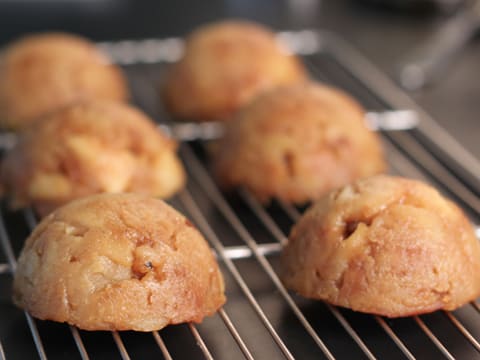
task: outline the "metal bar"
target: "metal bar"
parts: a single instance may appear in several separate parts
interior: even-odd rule
[[[324,39],[326,52],[333,56],[341,67],[379,99],[393,108],[407,108],[416,112],[420,119],[417,128],[418,132],[428,139],[439,151],[437,155],[442,157],[447,164],[454,164],[454,168],[459,168],[457,172],[463,174],[467,182],[474,179],[477,185],[480,178],[480,162],[444,129],[440,126],[407,95],[403,92],[387,77],[366,59],[341,39],[330,33],[323,32],[318,35]],[[466,187],[435,161],[421,165],[440,180],[445,175],[451,190],[456,189],[457,195],[478,213],[480,202],[477,197],[471,195],[470,190]],[[409,133],[391,133],[392,139],[411,137]],[[402,148],[409,149],[408,144],[402,144]],[[410,143],[415,143],[412,136]],[[448,152],[441,150],[448,148]],[[415,154],[411,155],[416,158]]]
[[[369,111],[365,114],[365,118],[367,125],[371,130],[376,131],[401,131],[410,130],[416,128],[419,122],[418,116],[415,111],[407,110],[387,110],[383,111]]]
[[[378,323],[384,330],[400,349],[406,357],[410,360],[415,360],[414,356],[400,339],[391,328],[384,320],[384,319],[379,316],[374,316],[375,319]]]
[[[189,122],[165,124],[158,125],[158,128],[171,137],[179,141],[208,140],[214,140],[222,137],[225,130],[225,121],[219,122],[202,122],[204,123]],[[408,130],[416,127],[418,122],[418,118],[415,112],[408,110],[389,110],[387,111],[370,111],[365,114],[365,119],[368,126],[375,131],[397,131]],[[11,149],[16,143],[18,138],[16,133],[10,132],[5,132],[0,132],[0,149]],[[140,96],[137,100],[140,101],[146,97]],[[138,89],[143,89],[139,85]],[[145,108],[143,105],[139,107]]]
[[[424,173],[415,166],[405,155],[401,153],[391,141],[391,140],[384,138],[385,141],[383,143],[386,152],[390,158],[389,166],[399,174],[404,176],[408,173],[408,177],[415,178],[423,181],[428,182],[427,178]]]
[[[139,63],[147,64],[163,62],[164,63],[170,63],[179,60],[183,53],[185,43],[184,38],[174,37],[160,39],[154,38],[135,40],[128,40],[99,42],[95,44],[99,49],[107,53],[114,62],[120,65],[140,64]],[[291,52],[301,55],[311,55],[321,50],[322,43],[317,35],[317,31],[308,29],[299,31],[286,31],[278,32],[276,35],[279,40],[286,44]]]
[[[245,246],[230,246],[224,248],[225,256],[231,259],[241,259],[248,258],[252,256],[253,252],[249,247]],[[258,245],[258,250],[260,254],[265,255],[273,254],[277,253],[281,251],[281,244],[277,243],[267,243]]]
[[[148,62],[167,61],[169,62],[175,60],[173,55],[170,54],[175,54],[176,50],[177,51],[175,56],[178,56],[179,43],[179,39],[166,39],[166,41],[173,40],[170,45],[166,46],[162,43],[161,47],[157,47],[159,44],[157,39],[153,40],[127,42],[106,44],[106,47],[110,45],[115,46],[114,52],[115,51],[119,59],[120,57],[120,62],[129,63],[134,63],[139,61]],[[282,238],[282,240],[279,240],[279,244],[275,243],[265,244],[257,244],[254,239],[256,251],[253,250],[246,246],[230,247],[224,247],[223,252],[217,251],[222,254],[221,258],[225,261],[225,257],[228,260],[241,258],[245,257],[249,257],[254,255],[263,257],[268,254],[278,252],[281,248],[280,244],[286,240],[285,236],[282,233],[278,239]],[[379,323],[385,330],[390,336],[393,340],[400,348],[405,355],[408,359],[414,358],[408,349],[407,349],[393,331],[386,323],[383,319],[379,317],[375,317]],[[361,70],[360,73],[365,72],[361,74],[365,79],[369,79],[371,75],[371,77],[375,78],[376,74],[370,74],[367,67],[366,72],[364,67],[362,71],[363,63],[353,70]],[[438,133],[432,133],[431,137],[434,139],[433,143],[444,143],[443,138],[445,138],[445,132],[439,134],[444,136],[437,136]],[[344,58],[344,62],[339,62],[344,65],[345,65],[345,62],[353,62],[353,63],[357,62],[356,58],[351,57]],[[390,97],[390,99],[394,98],[397,96],[394,91],[396,89],[392,88],[393,90],[389,92],[385,91],[388,93],[385,97]],[[462,152],[454,152],[453,158],[456,158],[464,160],[466,158],[463,156],[459,156],[463,154]],[[421,130],[428,133],[427,130],[432,126],[427,122],[428,126],[425,126],[425,123],[422,122],[421,126]],[[478,167],[471,166],[469,171],[473,174],[479,174]],[[153,335],[158,345],[157,336],[162,344],[164,344],[158,332],[152,332]],[[299,212],[293,207],[288,207],[284,209],[288,215],[290,215],[289,211],[292,212]],[[10,266],[7,264],[0,264],[0,270],[3,266],[7,270],[12,269],[12,273],[15,268]],[[343,43],[337,46],[335,43],[335,37],[332,42],[329,36],[327,36],[329,43],[334,43],[335,47],[342,48]],[[476,310],[480,312],[479,305],[475,302],[471,304]],[[358,78],[362,79],[363,78],[358,76],[358,72],[359,71],[355,72],[346,66],[344,67],[351,71]],[[0,359],[4,358],[3,350],[0,342]],[[319,37],[317,32],[311,32],[310,35],[314,36],[317,41]],[[167,356],[163,353],[166,359],[172,359],[165,346]],[[375,81],[375,87],[378,84],[382,84],[382,78],[380,77],[376,83]],[[401,156],[404,157],[404,162],[407,163],[410,161],[402,154]],[[378,89],[383,89],[378,87],[377,86],[376,90],[372,90],[377,94],[379,94]],[[304,40],[296,37],[295,41],[303,42]],[[171,52],[166,52],[167,47],[168,48],[175,50],[175,51]],[[363,82],[363,86],[370,88],[368,83]],[[297,32],[292,32],[292,34],[288,34],[288,36],[293,35],[298,36]],[[400,95],[399,99],[401,99],[396,103],[402,103],[403,98]],[[314,49],[313,53],[315,53],[319,50],[318,46]],[[268,227],[270,225],[267,225],[268,221],[266,222],[261,218],[264,224]],[[119,338],[120,342],[122,341],[119,334],[117,332],[116,335]],[[27,223],[31,224],[31,219],[29,220],[27,216]],[[351,54],[347,51],[350,49],[345,50],[345,54]],[[222,316],[223,309],[221,309],[219,314]],[[402,173],[403,164],[399,168]],[[460,144],[458,146],[462,151],[463,149]],[[431,332],[424,323],[426,329],[431,333]],[[462,161],[462,162],[467,168],[466,162]],[[134,48],[132,49],[132,45],[139,46]],[[405,108],[405,105],[401,105],[400,108]],[[241,347],[240,343],[237,340],[237,344]],[[267,213],[267,219],[271,219]],[[477,235],[480,230],[477,227]],[[77,333],[79,333],[77,329],[73,328]],[[371,90],[376,88],[372,85]],[[264,209],[260,206],[258,207],[264,211]],[[234,334],[232,332],[232,336],[236,339]],[[36,326],[32,319],[33,326]],[[409,165],[414,169],[414,165]],[[420,175],[420,171],[415,171]],[[415,141],[414,139],[410,139],[410,141]],[[416,322],[421,321],[419,318]],[[383,95],[383,91],[379,93]],[[234,274],[234,278],[238,281]],[[386,328],[381,324],[383,323],[386,327]],[[243,341],[239,335],[239,339]],[[404,348],[404,350],[401,345],[398,344],[402,344]],[[228,327],[227,323],[224,324]],[[384,76],[381,73],[380,76]],[[399,91],[398,94],[402,94]],[[201,213],[200,216],[204,216]],[[208,223],[206,227],[209,227]],[[214,235],[215,239],[216,237],[215,233]],[[238,273],[242,281],[240,274]],[[423,112],[421,115],[424,116]],[[3,218],[1,221],[4,222]],[[165,41],[164,39],[160,41]],[[303,51],[302,49],[298,51]],[[339,56],[334,56],[337,58]],[[193,201],[195,200],[191,199],[193,203]],[[273,223],[275,226],[277,224]],[[257,302],[258,307],[260,307]],[[126,353],[126,349],[124,347],[125,351]],[[411,103],[416,105],[413,102]],[[256,302],[255,298],[253,298],[255,301]],[[264,312],[261,309],[259,310]],[[194,330],[199,332],[196,329]],[[444,346],[441,343],[439,344]],[[440,128],[440,130],[444,130]],[[395,163],[394,165],[396,165],[396,161]],[[123,341],[121,344],[123,345]],[[8,234],[7,239],[8,241]],[[391,333],[390,335],[389,330]],[[114,338],[115,340],[115,333]],[[174,42],[177,41],[177,43]],[[10,247],[11,250],[11,244]],[[73,335],[73,329],[72,332]],[[124,358],[122,354],[123,359]],[[434,164],[437,165],[439,164]],[[34,215],[33,218],[34,220]],[[13,250],[12,253],[13,255]],[[388,330],[385,329],[390,329]]]
[[[394,108],[401,108],[413,110],[418,114],[420,121],[417,128],[422,134],[426,136],[439,148],[448,149],[448,156],[463,168],[461,169],[480,182],[480,161],[460,144],[455,138],[444,129],[411,98],[403,91],[388,77],[379,70],[368,60],[353,48],[340,37],[336,36],[330,32],[322,31],[317,34],[325,41],[325,51],[331,54],[335,59],[367,88],[371,92],[390,104]]]
[[[69,325],[69,327],[73,337],[78,350],[83,360],[88,360],[89,356],[84,345],[78,330],[77,328],[71,325]]]
[[[9,273],[10,271],[10,265],[6,263],[1,263],[0,266],[0,274]]]
[[[403,174],[408,174],[409,177],[415,178],[423,181],[428,183],[428,180],[425,175],[406,158],[401,152],[396,149],[394,145],[389,142],[384,142],[384,144],[388,149],[389,156],[393,159],[390,164],[391,167],[395,169],[398,173]],[[480,239],[480,224],[475,224],[473,225],[476,237]],[[292,209],[284,209],[284,211],[289,213]]]
[[[443,146],[449,149],[449,155],[468,172],[480,181],[480,162],[446,131],[438,124],[389,78],[380,71],[369,61],[341,38],[328,31],[308,30],[299,31],[288,31],[279,33],[278,36],[289,43],[292,51],[300,55],[305,54],[314,54],[322,51],[331,54],[338,62],[361,82],[363,86],[367,88],[375,94],[381,94],[382,98],[396,108],[413,110],[421,119],[419,126],[421,132],[428,135],[431,140],[439,147]],[[97,43],[98,47],[107,52],[114,61],[121,65],[144,63],[170,63],[178,60],[183,51],[184,42],[182,38],[166,38],[162,39],[155,39],[133,40]]]
[[[281,230],[279,228],[272,219],[266,212],[263,207],[261,207],[256,199],[248,192],[243,189],[239,191],[243,198],[249,205],[256,214],[262,220],[269,230],[282,244],[286,244],[288,240]],[[404,344],[396,335],[381,317],[375,315],[375,318],[377,321],[389,336],[401,350],[407,358],[411,359],[415,359],[415,358]],[[299,215],[293,207],[288,211],[294,214],[293,216]],[[333,312],[334,308],[329,305],[330,311]],[[338,317],[337,320],[342,321]]]
[[[255,257],[272,281],[295,315],[318,346],[327,357],[334,358],[330,351],[323,342],[295,303],[269,263],[266,259],[258,250],[258,245],[245,228],[221,195],[205,171],[194,156],[191,151],[184,150],[185,160],[188,161],[191,170],[195,171],[197,180],[202,183],[202,187],[221,212],[230,223],[243,240],[252,250]],[[369,357],[369,351],[365,354]]]
[[[393,158],[390,165],[395,169],[401,174],[408,174],[409,177],[414,178],[421,180],[425,182],[429,182],[425,175],[408,159],[400,151],[396,149],[394,145],[389,142],[385,142],[384,144],[388,149],[389,157]],[[480,239],[480,224],[473,224],[474,230],[476,237]]]
[[[246,347],[243,341],[238,335],[238,333],[231,322],[226,314],[222,309],[223,314],[222,319],[226,319],[230,322],[226,324],[231,332],[238,344],[244,354],[248,354],[247,358],[252,358],[252,357],[249,351]],[[89,358],[79,333],[75,327],[69,326],[83,360]],[[37,221],[34,213],[31,208],[27,208],[24,212],[27,224],[32,230],[36,225]],[[243,249],[235,248],[230,248],[225,251],[227,255],[230,253],[230,256],[234,256],[238,257],[240,252],[243,258],[248,256]],[[155,339],[159,345],[161,349],[164,355],[169,353],[158,333],[157,334],[153,333]],[[278,247],[272,246],[268,246],[268,244],[264,244],[267,245],[263,247],[263,251],[267,252],[278,251]],[[122,348],[126,351],[122,341]],[[121,352],[124,351],[119,348]],[[121,341],[120,337],[117,338]],[[159,344],[162,343],[163,347]],[[271,245],[277,245],[276,243]]]
[[[470,304],[474,307],[476,311],[480,313],[480,305],[476,302],[478,301],[472,301]]]
[[[0,207],[0,240],[5,253],[9,264],[12,271],[12,276],[15,271],[17,263],[15,257],[11,244],[9,236],[8,236],[4,222],[3,210]],[[42,360],[47,358],[37,327],[33,319],[29,313],[24,310],[24,313],[29,327],[39,356]]]
[[[350,325],[346,320],[342,314],[335,308],[329,304],[326,304],[328,308],[346,331],[363,351],[365,355],[371,359],[375,359],[376,358],[356,332]],[[281,233],[277,226],[272,220],[265,224],[270,230],[270,227],[277,229],[271,233],[275,236],[275,233]],[[268,217],[268,214],[257,204],[254,208],[258,214],[263,213],[260,217],[263,218]],[[300,214],[297,210],[292,207],[290,211],[293,216],[292,220],[298,220]],[[283,243],[287,241],[283,233],[278,240]],[[252,196],[248,196],[248,204],[256,202]]]
[[[275,223],[259,203],[249,192],[242,188],[239,192],[243,199],[250,207],[259,219],[260,219],[270,232],[279,242],[282,246],[286,245],[288,241],[285,235]],[[261,245],[257,245],[260,250]]]
[[[32,208],[30,207],[26,208],[23,211],[28,228],[29,226],[30,231],[33,231],[37,224],[38,223],[37,218]]]
[[[463,325],[452,313],[445,311],[444,312],[444,313],[447,317],[470,343],[474,346],[476,350],[480,352],[480,344],[475,338]]]
[[[417,316],[413,317],[417,323],[421,328],[433,342],[434,342],[438,349],[442,351],[445,355],[446,356],[452,359],[454,359],[453,358],[446,348],[443,345],[435,336],[421,319]],[[292,208],[288,211],[292,212],[296,212],[297,214],[296,221],[301,216],[297,209],[296,209],[292,206],[283,202],[282,201],[281,205],[284,209],[287,208]]]
[[[399,169],[401,173],[414,174],[415,177],[425,180],[425,178],[417,168],[402,154],[392,145],[390,145],[391,148],[389,152],[390,154],[396,156],[392,164]],[[445,312],[446,315],[450,320],[459,330],[475,348],[478,351],[480,351],[480,344],[462,324],[449,312]],[[480,239],[480,226],[474,225],[475,232],[476,236]],[[480,312],[477,302],[471,302],[472,306],[477,309],[478,312]],[[376,317],[378,322],[379,319],[384,323],[383,319]],[[400,349],[402,347],[399,345]]]
[[[225,128],[225,121],[218,122],[205,122],[201,123],[195,122],[173,123],[166,125],[167,124],[158,125],[162,130],[174,138],[179,141],[206,140],[211,140],[220,138],[224,134]],[[370,111],[365,114],[365,120],[370,129],[377,131],[396,131],[409,130],[415,128],[418,123],[418,117],[415,112],[408,110],[388,110],[386,111]],[[12,141],[9,137],[7,140]]]
[[[177,61],[183,53],[184,41],[182,38],[176,38],[172,37],[170,38],[159,39],[155,38],[138,40],[127,40],[111,42],[100,42],[96,44],[99,49],[109,54],[113,61],[120,65],[126,65],[143,63],[146,64],[162,62],[166,62],[168,63]]]
[[[284,201],[278,200],[278,204],[287,215],[296,222],[298,219],[300,215],[299,211],[293,206],[290,204],[285,203]]]
[[[212,245],[214,246],[217,251],[217,255],[221,258],[232,275],[264,325],[286,358],[294,360],[294,358],[275,330],[256,300],[251,291],[243,279],[238,270],[231,260],[224,255],[224,247],[208,223],[190,195],[187,190],[183,190],[178,195],[180,200],[196,222],[200,226]]]
[[[12,272],[12,274],[15,272],[17,263],[15,257],[11,244],[8,234],[7,234],[3,218],[3,212],[0,208],[0,239],[3,248],[10,268]]]
[[[115,342],[122,358],[124,360],[130,360],[130,357],[120,336],[118,332],[116,331],[111,331],[112,335]]]
[[[165,344],[158,331],[153,331],[152,334],[163,355],[165,359],[166,360],[173,360]]]
[[[40,358],[41,359],[47,359],[47,357],[39,334],[38,329],[34,320],[32,316],[26,311],[24,311],[25,316],[29,327],[32,334],[33,340]]]
[[[247,347],[245,343],[238,332],[235,326],[226,312],[222,307],[218,312],[224,323],[237,343],[240,348],[246,359],[250,360],[254,360],[254,359],[251,353]]]
[[[209,350],[199,333],[197,329],[192,323],[188,323],[189,328],[196,340],[197,344],[203,352],[205,359],[209,360],[213,360],[213,356],[211,354]]]
[[[408,149],[408,153],[413,157],[421,164],[420,166],[425,169],[443,184],[447,188],[466,204],[476,211],[478,213],[480,213],[480,201],[471,190],[470,190],[456,178],[445,168],[428,152],[418,143],[414,139],[403,134],[391,134],[392,138],[400,144],[404,149]]]
[[[2,343],[0,341],[0,360],[6,360],[6,358],[3,347]]]
[[[80,355],[83,360],[88,360],[89,356],[84,345],[79,332],[77,328],[69,324],[69,329],[71,333]],[[32,208],[30,207],[23,210],[24,215],[27,225],[32,232],[36,226],[38,222],[35,214]]]
[[[339,311],[339,310],[330,304],[326,303],[327,306],[330,311],[340,323],[345,330],[350,336],[370,359],[376,359],[376,358],[360,337],[357,333],[348,322],[345,318]]]
[[[221,196],[214,197],[220,201],[215,201],[218,207],[232,224],[238,233],[251,249],[256,258],[272,280],[303,325],[317,344],[327,356],[332,355],[328,349],[305,318],[294,302],[281,282],[264,256],[258,249],[258,245],[248,233],[225,202]],[[178,139],[188,140],[195,139],[199,137],[204,138],[206,134],[212,137],[216,137],[222,134],[223,128],[223,124],[214,123],[206,124],[211,127],[203,128],[196,124],[174,124],[167,126],[163,126],[165,130]],[[391,120],[396,117],[389,113],[385,116],[370,113],[366,119],[373,124],[373,128],[380,128],[385,118]],[[404,124],[408,123],[410,127],[416,125],[418,119],[409,112],[408,113],[402,112],[401,119]],[[369,358],[374,359],[373,355],[363,342],[358,337],[360,347]],[[188,152],[190,159],[197,165],[199,164],[193,156],[191,151]],[[197,170],[203,173],[201,167],[197,166]],[[391,125],[396,121],[390,121]],[[207,132],[203,131],[207,128]]]
[[[444,355],[446,357],[450,360],[455,360],[455,359],[452,355],[440,341],[426,325],[418,316],[417,316],[412,317],[422,330],[430,339],[436,346]]]
[[[480,24],[480,2],[477,0],[465,1],[463,6],[453,15],[449,17],[429,36],[417,46],[411,52],[405,59],[400,62],[398,76],[399,83],[407,90],[418,90],[427,85],[434,83],[440,79],[448,69],[453,60],[473,37],[478,31]]]

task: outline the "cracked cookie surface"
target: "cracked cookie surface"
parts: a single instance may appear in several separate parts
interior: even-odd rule
[[[188,219],[162,201],[137,194],[101,194],[78,200],[58,209],[43,220],[27,240],[18,261],[14,282],[14,302],[37,318],[64,322],[89,330],[131,330],[148,331],[160,329],[167,325],[185,322],[199,322],[206,316],[213,314],[225,301],[223,279],[213,255],[205,240]]]
[[[282,277],[286,286],[306,297],[322,300],[359,311],[394,317],[407,316],[441,309],[452,310],[480,296],[480,247],[471,225],[458,207],[431,187],[418,181],[384,175],[380,175],[358,181],[331,193],[309,208],[292,230],[289,241],[282,255]]]

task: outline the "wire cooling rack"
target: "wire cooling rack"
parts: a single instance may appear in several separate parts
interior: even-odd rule
[[[62,359],[66,358],[181,359],[278,359],[333,359],[382,358],[395,359],[480,358],[480,305],[473,302],[453,312],[440,311],[430,314],[399,319],[391,319],[357,313],[320,302],[304,299],[286,290],[278,278],[278,255],[292,225],[300,216],[302,209],[276,201],[265,208],[243,189],[225,195],[220,191],[211,175],[204,140],[182,143],[179,152],[188,172],[188,186],[170,202],[197,224],[214,250],[225,278],[228,301],[220,311],[200,324],[186,324],[171,326],[157,332],[87,332],[68,325],[36,320],[12,305],[10,288],[17,256],[25,239],[36,224],[35,216],[29,208],[11,213],[3,204],[0,211],[0,359]],[[278,33],[293,51],[302,57],[314,78],[342,88],[357,98],[367,109],[377,111],[407,109],[415,111],[420,120],[416,128],[402,131],[382,131],[381,135],[392,173],[420,179],[431,183],[459,204],[474,223],[480,223],[480,163],[405,94],[341,39],[326,31],[305,31]],[[180,38],[102,43],[97,45],[108,52],[126,71],[132,90],[135,103],[160,123],[173,123],[163,108],[158,93],[168,65],[181,55],[183,43]]]

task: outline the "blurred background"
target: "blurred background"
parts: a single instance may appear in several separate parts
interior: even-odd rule
[[[480,21],[480,7],[476,1],[444,0],[265,0],[162,1],[146,0],[142,1],[126,0],[0,0],[0,46],[27,32],[62,30],[81,34],[97,41],[175,36],[182,36],[203,23],[224,18],[246,18],[263,23],[277,30],[292,30],[308,28],[328,29],[340,35],[395,81],[405,87],[412,97],[471,152],[480,159],[479,125],[477,119],[480,108],[480,83],[477,79],[477,70],[480,63],[480,42],[475,39]]]

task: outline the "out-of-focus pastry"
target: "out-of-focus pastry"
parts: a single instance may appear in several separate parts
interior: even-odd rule
[[[274,33],[260,25],[244,21],[225,21],[201,27],[193,32],[186,41],[185,52],[181,60],[172,67],[167,79],[164,95],[165,102],[169,111],[179,118],[187,118],[194,121],[213,120],[226,120],[239,108],[261,92],[279,86],[304,81],[306,77],[306,71],[298,58],[290,54],[284,45],[277,40]]]
[[[471,225],[458,207],[441,196],[435,189],[419,181],[382,175],[360,180],[331,193],[310,207],[294,227],[282,256],[283,280],[287,287],[308,298],[319,299],[358,311],[394,317],[406,316],[434,311],[440,309],[452,310],[480,296],[480,247]]]
[[[236,118],[226,124],[226,134],[215,152],[214,169],[220,185],[227,189],[238,186],[244,186],[263,202],[276,198],[295,203],[301,203],[318,198],[332,189],[346,184],[356,179],[383,172],[386,166],[384,160],[380,142],[376,134],[368,129],[364,120],[364,111],[360,105],[348,95],[336,89],[324,85],[310,83],[277,88],[260,96],[241,111]]]
[[[72,103],[89,99],[105,99],[119,101],[125,101],[128,97],[127,85],[120,68],[110,63],[108,57],[99,51],[92,43],[85,39],[74,35],[59,33],[45,33],[22,38],[3,49],[0,55],[0,127],[14,129],[22,129],[32,122],[49,113]]]
[[[74,201],[58,209],[43,220],[27,240],[19,258],[14,281],[14,302],[37,318],[65,322],[87,330],[132,330],[147,331],[158,330],[169,324],[188,322],[200,322],[206,316],[212,315],[225,301],[223,279],[213,255],[205,239],[185,217],[162,201],[137,194],[100,194]]]
[[[172,195],[185,185],[185,175],[183,167],[175,152],[177,143],[162,134],[148,117],[138,110],[126,104],[103,101],[90,101],[85,103],[71,105],[33,124],[20,135],[18,143],[5,157],[0,168],[0,177],[4,190],[11,199],[12,206],[16,208],[29,205],[33,205],[40,215],[45,215],[56,207],[73,199],[94,193],[107,192],[140,192],[164,198]]]

